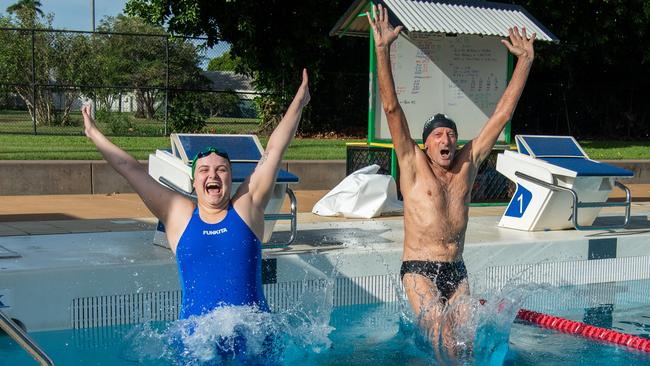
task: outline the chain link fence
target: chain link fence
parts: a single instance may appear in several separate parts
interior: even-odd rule
[[[162,136],[172,131],[226,133],[251,133],[258,130],[259,121],[254,99],[260,95],[254,91],[250,79],[231,71],[207,71],[209,61],[225,54],[230,49],[227,44],[220,43],[211,48],[205,47],[206,39],[182,37],[165,34],[149,34],[71,31],[44,29],[0,28],[0,133],[75,135],[82,134],[81,103],[92,103],[96,114],[95,118],[101,130],[110,135]]]

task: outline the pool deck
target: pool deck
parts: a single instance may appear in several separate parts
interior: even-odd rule
[[[17,242],[35,244],[45,252],[55,256],[60,255],[62,262],[66,262],[66,251],[46,248],[39,236],[57,237],[56,241],[76,241],[72,236],[65,239],[63,234],[123,233],[134,232],[133,236],[137,240],[149,241],[157,224],[157,220],[144,205],[136,194],[113,194],[103,195],[0,196],[4,204],[0,209],[0,258],[3,247],[24,256],[16,268],[36,268],[48,267],[47,257],[35,256],[40,259],[29,265],[30,251],[35,247],[16,246]],[[323,217],[312,214],[310,209],[328,191],[295,191],[298,201],[298,235],[291,248],[277,249],[265,249],[265,257],[271,257],[355,246],[360,247],[373,246],[373,250],[380,248],[401,251],[404,230],[402,216],[388,216],[371,219],[348,219],[340,217]],[[466,237],[466,249],[488,243],[510,245],[546,242],[588,241],[592,238],[640,234],[650,235],[650,199],[633,202],[631,223],[626,230],[572,231],[528,232],[498,228],[497,224],[506,206],[471,207],[469,212],[470,220]],[[620,207],[602,210],[599,220],[606,225],[620,222],[607,215],[622,214]],[[279,221],[276,225],[273,241],[287,239],[289,230],[288,222]],[[631,189],[636,197],[650,197],[650,185],[633,185]],[[132,254],[137,258],[147,258],[147,247],[138,249]],[[84,250],[82,242],[78,245],[66,246],[69,251]],[[14,265],[5,262],[2,269],[10,269]],[[283,212],[287,211],[289,205],[285,202]],[[106,262],[118,264],[119,260]],[[109,236],[101,235],[110,242]],[[72,254],[71,261],[77,254]]]
[[[30,235],[117,231],[152,230],[157,221],[135,193],[126,194],[90,195],[52,195],[0,196],[0,236]],[[327,190],[306,190],[295,192],[298,202],[299,222],[335,221],[346,220],[341,218],[326,218],[317,216],[310,213],[315,203],[326,194]],[[630,186],[635,207],[643,207],[645,202],[650,202],[650,184],[634,184]],[[470,217],[489,216],[499,217],[503,212],[504,206],[470,207]],[[612,198],[623,198],[618,190],[613,193]],[[287,210],[286,201],[283,210]]]

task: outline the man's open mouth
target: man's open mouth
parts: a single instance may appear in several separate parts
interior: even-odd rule
[[[442,149],[441,151],[440,149],[440,153],[442,157],[446,159],[449,158],[450,154],[450,150],[446,149]]]

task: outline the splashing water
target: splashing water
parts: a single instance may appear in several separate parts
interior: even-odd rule
[[[142,362],[148,360],[163,360],[174,365],[204,366],[209,365],[267,365],[290,364],[312,354],[321,352],[330,348],[332,344],[328,336],[335,329],[329,325],[333,304],[333,289],[338,263],[338,257],[330,273],[323,278],[302,282],[302,292],[297,299],[293,299],[291,308],[275,313],[265,312],[254,306],[221,306],[203,315],[190,317],[165,324],[149,322],[134,328],[127,337],[126,348],[123,352],[124,357]]]
[[[322,322],[311,314],[275,313],[264,312],[253,306],[221,306],[204,315],[196,316],[166,324],[146,323],[133,329],[127,337],[127,358],[135,358],[139,361],[162,359],[174,365],[214,365],[221,364],[244,365],[263,365],[285,363],[287,354],[292,359],[309,353],[318,352],[331,346],[328,335],[334,329],[327,324]]]
[[[439,364],[470,365],[503,365],[509,352],[509,339],[512,326],[519,310],[527,299],[533,294],[550,290],[550,285],[528,284],[526,285],[508,285],[500,290],[491,293],[471,296],[461,296],[443,308],[438,324],[425,323],[409,309],[403,317],[400,326],[400,333],[408,337],[413,337],[415,343],[419,349],[427,354]],[[435,333],[433,326],[438,326]]]
[[[509,339],[511,328],[519,310],[527,298],[535,292],[548,291],[549,285],[507,283],[501,290],[478,296],[461,296],[444,308],[438,327],[438,339],[433,339],[434,332],[421,322],[411,309],[407,297],[399,283],[395,281],[384,258],[379,251],[369,247],[386,269],[386,274],[391,280],[399,305],[399,332],[402,337],[412,338],[420,350],[433,357],[441,364],[486,365],[503,365],[509,349]]]

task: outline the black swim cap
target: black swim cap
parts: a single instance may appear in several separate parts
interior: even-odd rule
[[[448,117],[444,114],[438,113],[429,119],[424,125],[423,130],[423,134],[422,143],[424,143],[429,135],[435,128],[442,127],[446,127],[452,129],[457,136],[457,128],[455,122]]]

